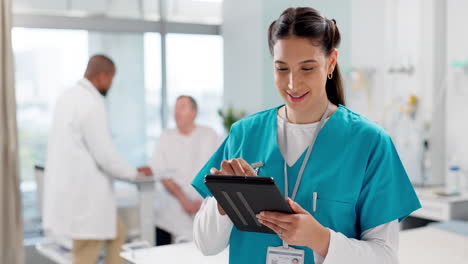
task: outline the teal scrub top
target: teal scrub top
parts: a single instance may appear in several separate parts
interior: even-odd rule
[[[324,226],[349,237],[359,239],[362,232],[397,219],[401,221],[412,212],[420,208],[421,206],[390,137],[382,128],[360,115],[340,105],[321,130],[314,145],[296,196],[296,201]],[[193,180],[192,184],[202,197],[213,196],[204,183],[204,178],[212,167],[219,168],[222,161],[237,158],[243,158],[249,163],[264,162],[264,166],[259,169],[258,175],[273,177],[279,189],[284,193],[284,160],[277,143],[277,111],[282,106],[257,113],[235,123],[224,142]],[[283,241],[275,234],[268,234],[239,231],[234,225],[230,237],[230,264],[248,263],[259,264],[266,264],[266,254],[268,246],[281,246]],[[305,150],[301,157],[293,166],[288,168],[289,193],[292,193],[298,173],[306,152]],[[305,249],[305,263],[314,263],[313,251],[308,247],[292,247]],[[316,212],[312,212],[313,192],[317,192]]]

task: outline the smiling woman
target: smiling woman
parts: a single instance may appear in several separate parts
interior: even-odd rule
[[[288,8],[270,25],[268,33],[268,42],[273,61],[276,87],[285,104],[247,117],[233,125],[225,141],[193,180],[192,184],[205,200],[194,222],[194,238],[197,245],[204,254],[215,254],[230,245],[230,263],[268,263],[292,263],[297,256],[299,263],[338,263],[397,263],[398,223],[421,206],[388,134],[376,124],[344,107],[343,87],[338,65],[338,52],[337,47],[340,42],[340,34],[335,21],[325,18],[314,8]],[[276,234],[266,234],[240,231],[231,222],[205,185],[204,178],[206,174],[273,177],[276,184],[283,193],[294,214],[267,211],[254,212],[260,223],[272,230]],[[257,173],[253,171],[250,164],[263,161],[264,165]]]
[[[335,20],[331,20],[315,15],[308,9],[289,9],[270,25],[268,33],[268,40],[270,52],[274,59],[274,71],[275,83],[279,93],[290,110],[290,120],[294,123],[309,123],[318,121],[319,116],[310,115],[318,109],[323,109],[327,97],[330,102],[336,105],[344,105],[344,93],[341,75],[338,65],[338,52],[337,48],[340,43],[341,37]],[[300,21],[295,21],[296,17],[302,17]],[[312,26],[313,30],[307,30],[307,26]]]

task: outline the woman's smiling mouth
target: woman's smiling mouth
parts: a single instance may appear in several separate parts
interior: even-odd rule
[[[299,96],[292,95],[288,93],[288,95],[291,100],[291,101],[296,102],[301,102],[306,96],[307,94],[308,96],[309,92],[304,93],[306,94],[298,95]]]

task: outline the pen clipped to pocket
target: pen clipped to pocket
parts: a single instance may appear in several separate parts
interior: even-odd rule
[[[317,206],[317,200],[318,196],[317,192],[313,192],[312,207],[312,211],[315,212],[316,212]]]

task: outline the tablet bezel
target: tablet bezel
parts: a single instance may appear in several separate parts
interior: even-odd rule
[[[235,225],[237,229],[244,231],[266,233],[275,233],[274,231],[258,222],[255,215],[262,211],[276,211],[284,213],[294,213],[286,201],[283,195],[276,185],[272,177],[256,176],[217,175],[210,174],[205,176],[205,184]],[[257,197],[257,193],[263,195],[263,197]],[[235,209],[230,205],[234,204]]]

